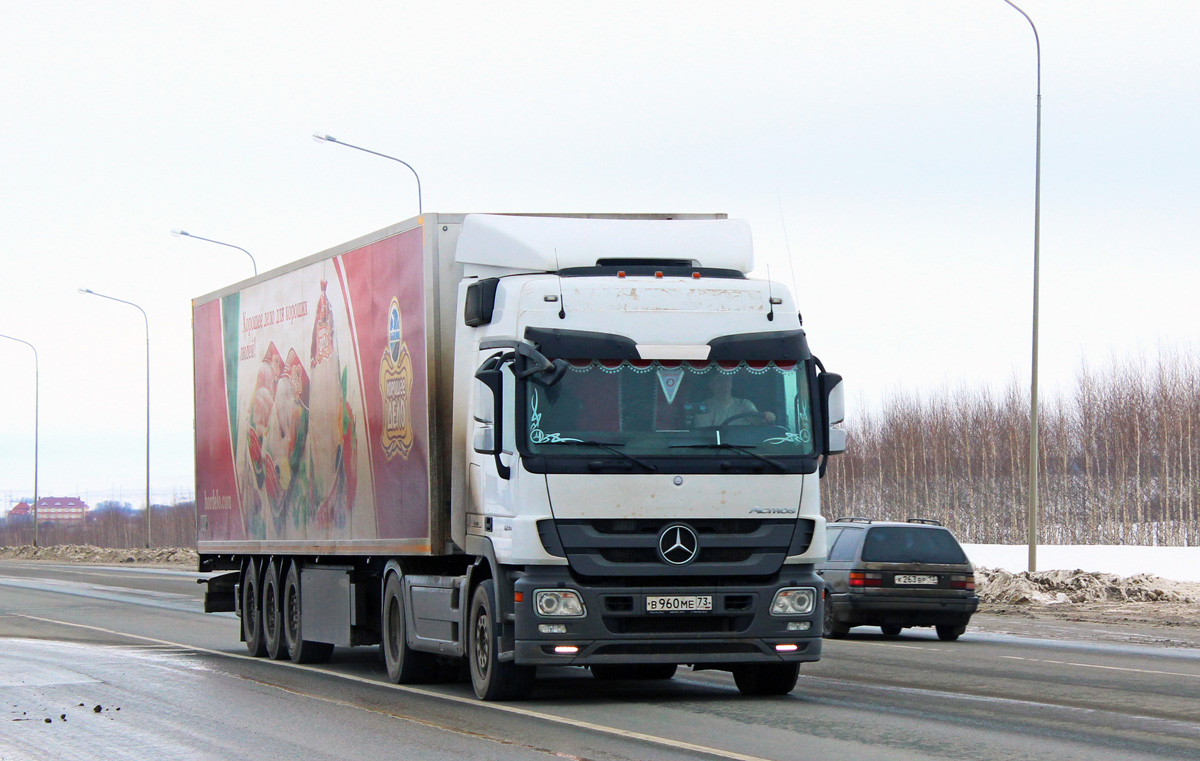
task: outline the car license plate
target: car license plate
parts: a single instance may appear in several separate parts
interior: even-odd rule
[[[646,612],[704,612],[712,610],[712,597],[708,595],[700,595],[696,596],[646,596]]]
[[[898,585],[935,585],[939,582],[937,576],[931,575],[896,575],[893,582]]]

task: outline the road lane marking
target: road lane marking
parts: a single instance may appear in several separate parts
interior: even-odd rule
[[[997,658],[1060,665],[1064,665],[1088,668],[1158,675],[1165,675],[1195,678],[1200,678],[1200,674],[1143,669],[1127,667],[1122,667],[1053,660],[1001,655]]]
[[[704,754],[734,761],[770,761],[764,758],[722,749],[570,718],[519,707],[452,695],[412,686],[397,684],[286,661],[277,661],[254,657],[247,654],[232,653],[94,626],[23,614],[11,614],[26,619],[78,628],[212,655],[262,664],[285,667],[380,687],[395,689],[409,693],[476,707],[494,710],[632,740],[636,740],[674,749]]]

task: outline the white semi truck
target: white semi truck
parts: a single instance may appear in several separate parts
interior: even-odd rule
[[[748,224],[719,215],[546,215],[426,214],[194,300],[196,474],[201,571],[228,571],[209,580],[206,610],[239,612],[244,643],[252,654],[304,662],[330,659],[335,646],[380,645],[390,679],[405,684],[467,673],[480,699],[514,699],[528,693],[538,666],[586,666],[597,678],[664,679],[679,666],[730,670],[743,694],[781,694],[794,688],[800,663],[820,658],[823,585],[813,568],[826,552],[818,489],[826,458],[844,449],[842,382],[811,354],[793,299],[783,285],[747,278],[754,256]]]

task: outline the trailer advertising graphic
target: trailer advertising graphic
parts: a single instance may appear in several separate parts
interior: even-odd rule
[[[428,546],[429,514],[422,234],[419,228],[283,274],[195,307],[197,484],[201,542],[294,541],[323,546],[347,542],[399,541],[415,551]]]

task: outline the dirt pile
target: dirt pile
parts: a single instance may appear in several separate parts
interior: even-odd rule
[[[197,566],[198,556],[195,550],[187,548],[136,548],[132,549],[104,548],[87,545],[59,545],[47,547],[35,547],[31,545],[13,547],[0,547],[0,559],[39,560],[62,561],[103,564],[126,563],[135,563],[184,565]]]
[[[1200,584],[1176,582],[1150,574],[1143,574],[1127,577],[1107,573],[1059,570],[1014,574],[1002,569],[975,568],[977,591],[982,601],[990,603],[1020,604],[1024,603],[1047,604],[1113,602],[1164,602],[1193,603],[1200,602]]]

